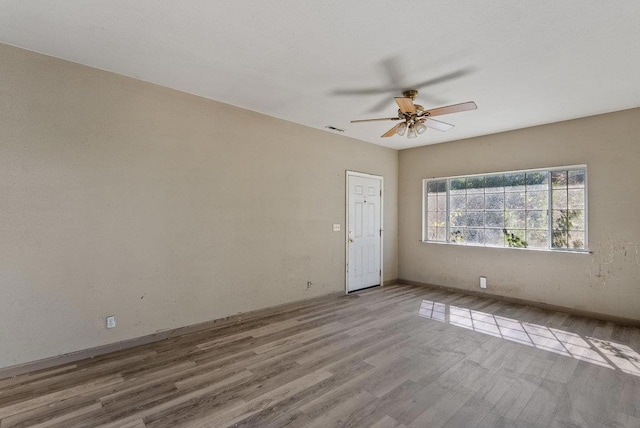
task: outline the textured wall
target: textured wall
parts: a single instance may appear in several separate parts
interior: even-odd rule
[[[397,278],[397,152],[131,79],[0,44],[0,318],[0,368],[283,303],[345,290],[345,234],[332,232],[332,223],[345,223],[345,169],[383,175],[385,179],[385,280]],[[105,330],[105,315],[117,316],[117,329]]]
[[[489,284],[487,293],[541,302],[621,317],[640,319],[640,108],[625,111],[448,143],[401,151],[399,169],[399,277],[407,280],[479,291],[479,276],[486,276]],[[421,229],[422,179],[427,178],[569,165],[588,164],[588,202],[589,254],[556,253],[540,251],[473,247],[420,243]]]

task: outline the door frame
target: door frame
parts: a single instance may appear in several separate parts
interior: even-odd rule
[[[379,180],[381,193],[380,198],[380,286],[383,287],[384,263],[383,265],[384,257],[383,247],[384,237],[384,212],[383,208],[384,204],[384,178],[383,176],[360,172],[347,170],[345,177],[345,192],[346,196],[345,213],[346,222],[345,223],[345,294],[349,294],[349,201],[349,181],[350,177],[361,177],[375,179]]]

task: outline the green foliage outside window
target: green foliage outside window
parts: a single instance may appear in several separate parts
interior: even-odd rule
[[[519,237],[512,233],[509,233],[507,229],[503,229],[503,231],[504,235],[509,247],[522,248],[526,248],[528,247],[528,243]]]
[[[564,248],[568,248],[571,242],[573,248],[582,248],[585,244],[580,240],[571,241],[571,231],[575,228],[573,223],[580,214],[580,210],[560,210],[561,214],[555,221],[553,228],[552,238],[553,240],[553,247]]]

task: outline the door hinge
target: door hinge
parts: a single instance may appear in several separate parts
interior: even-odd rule
[[[382,196],[382,190],[380,190],[379,194],[380,192],[380,196]]]
[[[382,234],[383,230],[381,228],[379,232],[380,236],[382,236]]]

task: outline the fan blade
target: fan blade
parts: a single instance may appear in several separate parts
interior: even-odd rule
[[[398,123],[392,128],[381,136],[382,137],[390,137],[394,135],[395,135],[396,131],[399,127],[401,124],[402,123]]]
[[[411,98],[403,97],[395,97],[395,100],[398,105],[400,109],[403,113],[416,113],[416,109],[412,99]]]
[[[429,118],[426,118],[425,123],[426,126],[433,129],[443,132],[447,131],[455,126],[444,122]]]
[[[477,109],[477,105],[472,101],[467,102],[453,105],[436,108],[428,110],[427,109],[425,113],[429,116],[434,116],[447,114],[465,111]]]
[[[450,80],[462,77],[474,71],[474,68],[465,68],[431,79],[415,84],[411,85],[411,89],[420,89],[427,86],[431,86],[437,84]]]
[[[403,73],[399,69],[397,58],[393,57],[383,61],[382,65],[389,80],[389,86],[364,88],[360,89],[336,89],[332,91],[333,94],[342,96],[347,95],[375,95],[402,92],[408,89],[420,89],[462,77],[474,71],[474,68],[465,68],[421,82],[407,85],[405,81]]]
[[[386,88],[374,87],[376,88],[350,89],[337,89],[332,91],[332,94],[337,95],[343,96],[358,95],[375,95],[386,94],[395,92],[399,91],[395,88]]]
[[[388,96],[384,96],[386,97],[380,99],[380,101],[373,106],[368,110],[368,113],[378,113],[384,110],[388,110],[391,102]]]
[[[386,79],[390,85],[385,87],[365,88],[352,90],[350,89],[339,89],[334,91],[334,94],[339,95],[369,95],[384,94],[402,92],[402,88],[405,87],[401,65],[399,64],[400,58],[396,56],[385,59],[379,64]]]
[[[382,118],[370,119],[356,120],[352,120],[351,123],[367,122],[376,121],[396,120],[398,120],[401,118],[397,117],[392,117],[390,118]]]

